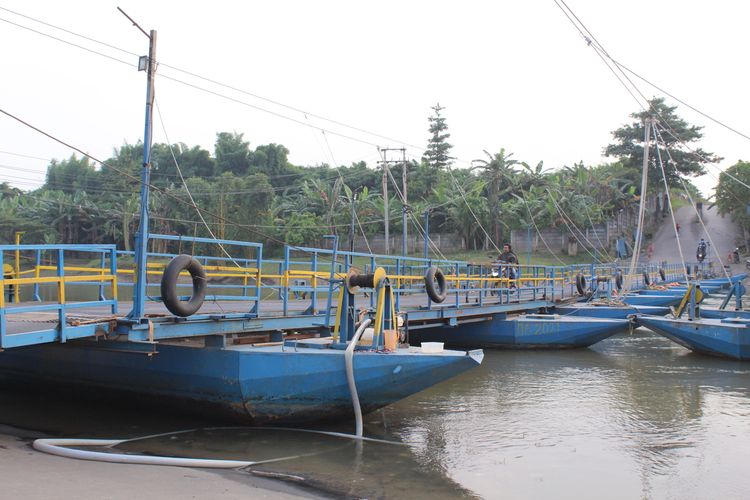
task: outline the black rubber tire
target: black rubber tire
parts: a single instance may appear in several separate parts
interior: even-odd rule
[[[425,283],[426,293],[433,302],[438,303],[443,303],[447,296],[447,289],[445,276],[439,268],[435,266],[431,266],[427,271],[425,275]]]
[[[203,303],[205,297],[207,285],[206,275],[205,271],[199,262],[191,256],[182,254],[174,257],[166,267],[162,276],[161,285],[161,293],[162,299],[166,307],[172,314],[182,317],[187,317],[197,312]],[[180,273],[184,270],[188,271],[192,279],[193,289],[192,295],[188,301],[181,301],[177,289],[177,283]]]
[[[651,278],[648,272],[644,271],[642,275],[643,275],[643,279],[646,286],[652,285],[651,284]]]
[[[666,274],[664,268],[660,267],[658,271],[660,277],[662,281],[662,282],[666,282]]]
[[[577,273],[575,280],[576,289],[578,293],[581,297],[585,295],[586,285],[586,280],[585,276],[581,273]]]
[[[614,282],[615,280],[615,286],[617,290],[618,291],[622,290],[623,286],[623,275],[622,271],[618,269],[615,273]]]

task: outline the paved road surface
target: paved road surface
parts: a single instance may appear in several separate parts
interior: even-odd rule
[[[716,208],[703,210],[703,222],[710,235],[711,240],[706,236],[706,232],[698,220],[694,210],[690,205],[677,210],[674,217],[680,226],[679,238],[685,260],[693,263],[696,259],[696,249],[700,238],[704,238],[707,242],[712,240],[714,245],[709,249],[709,257],[714,259],[718,256],[726,264],[727,254],[740,244],[742,234],[741,229],[731,220],[730,216],[723,217],[719,215]],[[654,245],[654,254],[651,260],[658,262],[664,260],[671,262],[679,262],[680,259],[674,229],[671,223],[671,217],[666,217],[662,225],[656,233],[652,241]],[[738,272],[744,267],[735,265],[733,271]]]

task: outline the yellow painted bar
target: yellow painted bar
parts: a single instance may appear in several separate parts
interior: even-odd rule
[[[60,280],[58,286],[58,303],[61,304],[65,304],[66,302],[65,289],[65,284],[64,277],[60,277]]]
[[[335,342],[339,342],[339,336],[341,316],[346,313],[343,309],[343,298],[345,291],[345,287],[340,287],[337,312],[334,328],[333,336]]]
[[[94,276],[89,275],[85,276],[64,276],[62,277],[56,276],[33,278],[16,278],[3,280],[6,285],[12,285],[43,284],[55,284],[63,282],[81,282],[92,281],[96,282],[105,281],[111,281],[115,279],[115,276],[111,275],[96,275]]]

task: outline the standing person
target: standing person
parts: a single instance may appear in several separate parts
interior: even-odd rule
[[[650,243],[647,249],[647,259],[649,262],[652,258],[654,253],[654,247],[653,243]]]

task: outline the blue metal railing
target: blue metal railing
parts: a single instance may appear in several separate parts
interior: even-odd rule
[[[103,306],[108,307],[112,316],[118,313],[116,265],[116,250],[114,245],[0,245],[0,269],[4,266],[6,253],[15,252],[16,264],[13,274],[3,275],[0,299],[0,348],[16,347],[54,341],[65,342],[70,339],[90,336],[94,333],[96,326],[91,324],[88,328],[79,328],[68,325],[67,315],[69,311],[88,307]],[[49,312],[56,312],[56,327],[30,332],[10,333],[8,326],[8,316],[24,313]],[[97,300],[68,300],[65,288],[70,285],[85,285],[98,287]],[[99,257],[100,267],[94,268],[87,266],[65,266],[66,255],[73,252],[86,255],[94,254]],[[21,256],[29,258],[28,253],[32,253],[35,264],[32,277],[21,277],[30,271],[18,272]],[[40,286],[53,285],[56,299],[51,299],[46,303],[40,303],[42,300]],[[29,305],[18,301],[26,292],[25,288],[31,288],[33,303]],[[44,323],[45,320],[37,315],[25,321]],[[111,288],[111,299],[105,298],[106,282]],[[50,261],[46,266],[42,264],[44,257]]]

